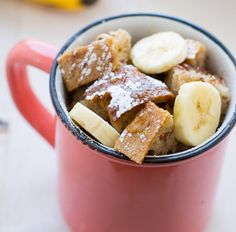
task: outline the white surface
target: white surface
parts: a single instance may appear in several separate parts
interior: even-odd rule
[[[187,1],[181,0],[170,1],[162,0],[145,0],[141,1],[129,0],[102,0],[96,5],[84,11],[73,13],[67,13],[33,5],[28,5],[20,1],[0,0],[0,71],[1,75],[0,82],[1,89],[0,94],[0,118],[4,118],[10,122],[10,131],[6,153],[0,156],[0,232],[68,232],[69,230],[63,221],[58,204],[57,193],[57,166],[55,153],[24,120],[15,108],[10,97],[5,78],[5,70],[4,66],[7,52],[17,42],[25,38],[37,38],[60,47],[68,37],[83,26],[95,19],[113,14],[135,11],[163,12],[176,15],[183,18],[188,19],[207,28],[224,42],[234,54],[236,50],[235,38],[236,30],[234,24],[236,17],[235,11],[236,5],[235,1],[224,1],[222,5],[212,0]],[[234,144],[236,140],[236,129],[231,134],[223,171],[213,215],[206,232],[236,232],[236,222],[235,218],[236,212],[236,171],[235,167],[236,159]],[[33,85],[43,102],[52,110],[48,90],[48,79],[47,75],[35,70],[30,70]]]

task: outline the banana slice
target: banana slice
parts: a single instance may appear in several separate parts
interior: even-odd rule
[[[196,146],[200,144],[214,134],[218,126],[221,113],[221,99],[218,91],[211,84],[203,82],[192,82],[190,83],[186,83],[181,86],[175,101],[174,108],[174,123],[175,127],[174,130],[177,141],[178,140],[184,144],[190,146]]]
[[[80,103],[77,103],[72,109],[69,113],[72,119],[103,144],[109,147],[114,147],[115,142],[119,137],[120,136],[118,132],[108,123],[95,113]]]
[[[164,72],[169,70],[176,65],[183,62],[187,56],[187,45],[185,40],[178,34],[174,32],[160,32],[162,33],[157,33],[151,36],[143,38],[134,45],[131,51],[131,58],[134,65],[139,69],[145,73],[150,74],[155,74]]]

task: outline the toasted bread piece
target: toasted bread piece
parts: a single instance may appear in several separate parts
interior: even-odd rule
[[[109,34],[110,35],[115,39],[115,44],[114,48],[115,48],[118,59],[122,64],[126,64],[130,59],[131,45],[131,36],[127,31],[122,29],[119,29],[115,31],[110,31]],[[102,34],[98,36],[97,39],[101,39],[102,38],[107,37],[107,34]]]
[[[134,66],[130,65],[125,65],[118,71],[114,73],[110,73],[105,76],[91,85],[85,92],[85,100],[97,101],[102,101],[109,98],[111,99],[109,104],[107,108],[110,119],[113,125],[122,115],[136,107],[140,106],[149,101],[154,101],[152,102],[159,103],[166,102],[173,99],[174,95],[169,90],[165,84],[138,71]],[[122,128],[124,127],[119,125],[115,128]],[[123,120],[119,121],[122,125]]]
[[[183,65],[178,65],[173,68],[172,69],[168,74],[165,80],[165,82],[170,89],[176,94],[177,94],[180,87],[182,85],[185,83],[195,81],[200,81],[207,82],[213,85],[219,92],[221,97],[222,103],[222,116],[227,111],[229,100],[230,102],[230,92],[223,79],[215,75],[210,74],[205,71],[198,68],[196,68],[186,64],[181,64]]]
[[[189,64],[193,66],[203,67],[205,66],[206,58],[206,47],[201,43],[197,41],[189,39],[186,39],[187,49],[187,57],[185,61],[185,63]]]
[[[114,148],[128,157],[135,162],[141,164],[148,152],[152,147],[155,142],[155,149],[159,155],[168,152],[167,146],[167,141],[173,131],[173,119],[169,112],[162,109],[158,107],[152,102],[148,102],[143,109],[139,112],[135,118],[124,130],[119,138],[116,142]],[[163,148],[161,147],[165,144]]]
[[[120,63],[114,49],[114,45],[115,41],[113,37],[110,36],[105,39],[97,40],[93,42],[89,45],[76,48],[74,51],[65,51],[62,55],[58,60],[59,64],[63,77],[66,88],[70,92],[74,90],[80,86],[85,85],[91,82],[96,80],[104,75],[104,73],[109,72],[116,69],[120,64]]]
[[[125,30],[119,29],[119,30],[110,32],[110,34],[103,34],[99,35],[95,41],[86,46],[81,46],[72,51],[67,51],[63,53],[61,57],[59,57],[58,61],[65,84],[68,91],[70,92],[81,86],[85,85],[91,82],[96,80],[104,75],[108,72],[116,70],[129,60],[129,56],[131,47],[131,37],[129,33]]]

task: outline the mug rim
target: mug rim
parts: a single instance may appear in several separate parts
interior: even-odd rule
[[[69,38],[59,51],[55,59],[51,68],[49,84],[50,91],[50,95],[56,112],[58,116],[61,120],[65,126],[77,139],[90,148],[106,155],[124,160],[130,160],[121,153],[114,150],[105,146],[98,142],[92,139],[82,130],[74,124],[71,121],[64,111],[60,103],[56,90],[55,82],[58,63],[57,59],[78,37],[90,29],[100,24],[113,20],[121,18],[142,16],[163,18],[175,21],[186,25],[198,31],[208,37],[211,41],[215,42],[217,46],[219,46],[228,57],[236,69],[236,60],[232,54],[226,46],[213,35],[205,29],[193,23],[177,17],[164,14],[154,13],[131,13],[127,14],[121,14],[100,19],[93,22],[84,27]],[[208,150],[212,148],[224,139],[230,132],[233,128],[236,122],[236,106],[234,106],[234,111],[229,121],[221,131],[213,138],[206,143],[193,150],[188,150],[176,153],[166,156],[146,156],[143,163],[153,163],[151,164],[160,163],[166,163],[179,161],[191,158],[202,154]]]

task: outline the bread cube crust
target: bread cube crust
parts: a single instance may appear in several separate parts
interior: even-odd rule
[[[103,34],[99,35],[95,41],[86,46],[81,46],[72,51],[68,51],[64,52],[58,60],[59,65],[61,70],[66,88],[70,92],[76,89],[81,86],[85,85],[98,79],[107,73],[116,70],[129,60],[129,56],[131,47],[131,37],[129,33],[125,30],[119,29],[119,30],[110,32],[109,34]]]
[[[148,102],[143,109],[139,112],[135,118],[124,130],[119,138],[116,142],[114,148],[128,157],[136,163],[141,164],[150,149],[156,140],[157,137],[160,137],[167,133],[173,132],[173,119],[169,112],[158,107],[152,102]]]
[[[68,51],[62,54],[62,55],[58,60],[65,84],[68,91],[70,92],[81,86],[85,85],[100,78],[105,73],[110,72],[116,69],[119,65],[119,61],[117,57],[113,48],[115,42],[113,37],[109,36],[108,38],[100,40],[96,40],[89,45],[76,48],[74,51]]]

